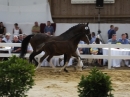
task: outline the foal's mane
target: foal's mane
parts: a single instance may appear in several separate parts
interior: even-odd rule
[[[76,32],[70,32],[72,31],[78,27],[84,25],[85,27],[85,24],[78,24],[74,26],[73,26],[66,31],[60,35],[58,36],[62,36],[69,39],[73,37],[74,36],[76,35],[74,33]],[[80,32],[79,31],[79,33],[80,33]]]

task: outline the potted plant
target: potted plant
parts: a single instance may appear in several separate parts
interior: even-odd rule
[[[111,94],[112,89],[113,91],[112,84],[110,78],[110,76],[106,75],[108,74],[103,73],[96,68],[94,68],[89,72],[91,73],[87,76],[82,76],[80,83],[79,82],[78,87],[79,97],[114,97],[113,94]]]

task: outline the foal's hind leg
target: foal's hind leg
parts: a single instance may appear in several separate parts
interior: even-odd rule
[[[56,69],[53,63],[52,62],[51,57],[52,59],[53,55],[49,55],[49,58],[48,56],[47,60],[52,68],[54,69],[54,72],[56,72]]]

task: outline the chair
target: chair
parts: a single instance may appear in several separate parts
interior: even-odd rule
[[[56,30],[56,23],[51,23],[51,25],[54,29],[54,33]]]
[[[46,24],[45,23],[41,23],[40,26],[40,32],[43,33],[44,33],[44,29],[46,26]]]

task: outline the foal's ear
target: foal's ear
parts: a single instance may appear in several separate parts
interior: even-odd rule
[[[86,26],[88,26],[89,22],[87,22]]]

